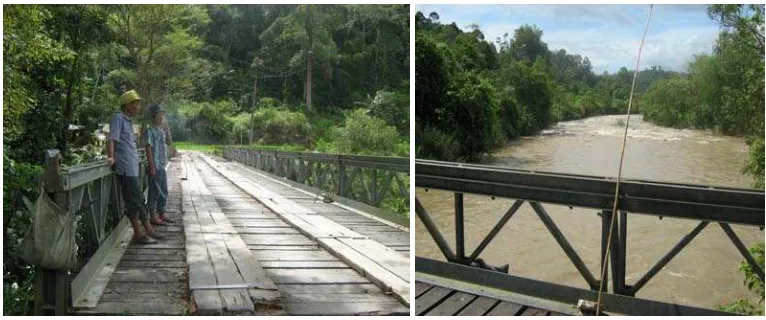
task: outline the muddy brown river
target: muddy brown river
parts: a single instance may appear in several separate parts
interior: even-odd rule
[[[633,115],[631,120],[622,177],[675,182],[749,188],[753,181],[740,173],[749,152],[744,138],[723,136],[700,130],[683,130],[656,126],[641,120],[641,116]],[[616,177],[625,116],[598,116],[574,121],[562,122],[536,136],[513,141],[503,148],[494,152],[486,164],[524,169]],[[738,270],[742,257],[717,224],[710,224],[683,250],[637,293],[637,297],[709,308],[747,297],[757,301],[758,297],[743,286],[744,276]],[[520,276],[583,288],[588,288],[585,281],[526,202],[482,254],[481,258],[493,265],[510,264],[511,273]],[[626,284],[633,284],[681,239],[697,225],[697,221],[628,214]],[[553,219],[593,273],[598,279],[601,222],[595,210],[543,204]],[[469,255],[510,206],[514,200],[472,195],[465,195],[465,226],[466,251]],[[416,195],[454,249],[454,197],[452,193],[417,188]],[[419,219],[415,217],[416,255],[441,260],[445,259]],[[757,228],[732,226],[747,247],[764,240],[764,232]]]

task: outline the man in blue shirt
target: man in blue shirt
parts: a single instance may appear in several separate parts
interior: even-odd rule
[[[146,151],[149,167],[150,180],[148,205],[151,215],[151,223],[158,225],[163,225],[167,222],[174,222],[165,216],[165,208],[167,201],[167,193],[168,193],[166,168],[168,163],[169,149],[172,148],[170,140],[163,127],[164,115],[165,113],[158,104],[152,104],[149,109],[153,125],[147,128],[144,134],[146,138]]]
[[[125,215],[129,218],[134,231],[133,242],[143,244],[155,243],[164,237],[155,232],[148,220],[148,215],[144,203],[143,193],[140,188],[139,175],[139,163],[138,156],[131,118],[139,114],[140,110],[140,98],[134,90],[130,90],[120,97],[121,110],[114,113],[110,122],[110,126],[107,163],[114,169],[123,197],[126,209]],[[142,232],[142,223],[146,232]]]

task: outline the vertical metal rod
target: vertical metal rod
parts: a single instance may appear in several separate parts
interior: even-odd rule
[[[464,193],[454,193],[455,201],[455,224],[456,246],[456,253],[457,259],[461,260],[465,259],[464,227],[464,202],[463,204],[464,197]]]
[[[681,239],[666,255],[662,257],[658,263],[654,266],[628,290],[629,295],[634,295],[676,255],[704,229],[708,225],[709,221],[702,221],[688,234]]]
[[[618,224],[609,223],[612,229],[612,239],[610,243],[609,253],[611,262],[612,282],[612,289],[613,293],[617,293],[621,290],[619,278],[620,280],[619,254],[620,255],[619,251],[621,246],[619,242],[620,238],[618,231]],[[610,212],[611,218],[612,219],[616,218],[614,212]]]
[[[623,211],[620,211],[620,232],[619,230],[620,248],[618,257],[619,275],[619,286],[621,295],[626,291],[626,286],[625,282],[626,274],[627,236],[627,212]]]
[[[602,224],[601,241],[601,261],[601,265],[599,270],[604,270],[608,270],[609,260],[604,258],[606,257],[608,239],[611,216],[611,211],[607,210],[602,210],[601,215]],[[603,292],[607,289],[608,277],[609,276],[608,272],[604,271],[604,274],[600,275],[600,277],[604,277],[600,281],[599,289]]]
[[[530,202],[530,204],[547,228],[581,274],[590,287],[598,287],[598,282],[587,267],[571,245],[567,240],[541,205],[537,202]]]
[[[447,241],[440,232],[437,227],[423,207],[416,197],[416,213],[439,248],[447,259],[449,261],[455,261],[455,254],[453,254],[451,249]]]
[[[740,252],[746,260],[750,266],[757,275],[762,282],[764,281],[764,271],[755,260],[752,256],[749,251],[739,238],[731,227],[726,223],[718,223],[735,246]]]
[[[472,262],[477,259],[480,254],[494,238],[509,220],[524,202],[523,200],[517,200],[493,228],[479,245],[470,256],[469,261]]]

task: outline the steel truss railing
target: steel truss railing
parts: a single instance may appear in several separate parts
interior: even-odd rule
[[[409,207],[409,158],[345,155],[314,153],[258,150],[227,147],[224,150],[224,158],[238,162],[283,178],[379,208],[384,201],[402,201],[402,206]]]
[[[599,270],[594,275],[551,218],[541,203],[575,206],[597,210],[602,219],[601,234],[601,269],[607,250],[607,242],[611,247],[607,265],[611,261],[612,292],[619,295],[634,296],[642,288],[710,223],[718,224],[760,279],[764,281],[764,272],[731,227],[731,223],[764,229],[764,192],[757,190],[633,180],[623,180],[619,191],[618,212],[611,242],[607,241],[612,215],[615,182],[612,178],[518,170],[497,167],[422,160],[416,160],[415,185],[420,188],[444,190],[454,192],[455,246],[453,250],[417,197],[415,205],[417,215],[448,262],[464,265],[471,265],[507,272],[508,266],[499,268],[487,266],[479,256],[525,202],[529,204],[592,290],[605,290],[606,282],[598,279]],[[684,237],[633,285],[626,284],[626,254],[628,214],[641,214],[699,220],[699,224]],[[470,254],[466,254],[464,234],[464,193],[517,199]]]

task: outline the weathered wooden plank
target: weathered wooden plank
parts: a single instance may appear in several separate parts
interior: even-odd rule
[[[403,256],[394,250],[390,249],[375,241],[370,239],[337,239],[383,267],[400,278],[407,283],[409,282],[409,259]]]
[[[187,278],[185,268],[165,268],[163,269],[135,269],[115,270],[112,275],[111,280],[113,282],[132,282],[155,283],[162,283],[186,281]]]
[[[267,274],[278,284],[318,284],[322,283],[329,284],[366,284],[370,282],[361,276],[353,270],[349,269],[313,269],[309,270],[303,269],[266,269]]]
[[[451,316],[457,314],[461,309],[474,300],[477,296],[461,292],[456,292],[446,300],[430,311],[425,314],[428,316]]]
[[[416,308],[415,315],[422,315],[429,311],[443,300],[450,294],[454,291],[448,288],[440,287],[434,287],[416,299],[415,308]]]
[[[546,316],[548,312],[548,311],[531,307],[527,307],[521,315],[522,316]]]
[[[320,215],[299,215],[299,217],[323,232],[327,234],[332,237],[362,238],[364,236],[338,223]]]
[[[404,316],[409,315],[409,310],[396,302],[364,303],[328,303],[324,302],[306,303],[291,303],[287,302],[286,307],[289,314],[294,315],[334,316],[351,315],[400,315]]]
[[[277,250],[262,254],[254,253],[263,264],[267,261],[339,261],[338,259],[327,252],[325,250],[303,250],[277,251]]]
[[[159,260],[125,260],[121,261],[117,269],[117,270],[126,269],[158,268],[184,268],[187,266],[185,261],[179,259],[175,261]]]
[[[396,300],[386,294],[380,293],[376,294],[368,293],[361,294],[355,293],[326,293],[322,294],[310,293],[290,293],[285,296],[286,300],[291,303],[314,302],[321,302],[337,304],[338,303],[351,303],[374,302],[391,302],[396,303]]]
[[[494,307],[490,312],[485,315],[490,316],[512,316],[516,315],[521,312],[524,306],[510,302],[504,301]]]
[[[280,269],[343,269],[348,267],[345,263],[338,261],[263,261],[262,264],[264,268],[269,269],[279,268]]]
[[[178,302],[168,303],[168,301],[147,301],[140,303],[127,303],[124,301],[107,301],[100,302],[96,308],[77,310],[74,312],[79,315],[176,315],[178,316],[186,314],[190,311],[187,304]]]
[[[416,282],[416,299],[421,295],[433,287],[433,285],[421,282]]]
[[[272,219],[259,219],[247,220],[231,219],[230,222],[233,227],[267,227],[271,228],[276,227],[289,227],[291,226],[280,220]]]
[[[134,294],[155,293],[164,293],[177,294],[185,297],[188,293],[188,288],[185,283],[163,283],[157,284],[153,283],[119,282],[111,282],[104,291],[105,294],[110,293]]]
[[[291,246],[300,245],[311,245],[315,243],[301,234],[269,234],[265,235],[261,234],[241,234],[240,236],[245,244],[252,245],[293,245]]]
[[[456,315],[460,316],[482,316],[489,312],[499,301],[491,298],[480,296],[474,300],[467,306]]]
[[[185,255],[183,255],[183,251],[178,251],[171,254],[127,254],[123,255],[121,260],[123,263],[129,261],[185,261]]]
[[[369,280],[387,291],[391,291],[394,296],[402,303],[409,306],[409,281],[403,279],[391,271],[378,264],[377,260],[381,259],[385,260],[392,259],[389,257],[381,257],[374,260],[337,239],[321,239],[320,244],[325,248],[354,269],[364,275]],[[342,239],[346,241],[351,239]]]
[[[235,226],[235,230],[240,234],[301,234],[296,230],[289,227],[284,227],[280,228],[276,227],[239,227]]]
[[[261,255],[266,254],[273,251],[299,251],[316,250],[320,250],[319,245],[315,244],[313,245],[289,246],[283,246],[261,245],[247,245],[248,249],[252,251],[263,251],[267,253],[255,253]]]
[[[314,294],[330,294],[353,293],[359,294],[366,293],[384,293],[380,288],[373,284],[366,283],[364,284],[278,284],[277,286],[280,292],[291,294],[311,293]]]
[[[143,292],[139,294],[135,292],[122,292],[113,291],[104,294],[101,298],[100,302],[122,302],[128,305],[147,302],[150,301],[163,301],[170,304],[177,303],[185,303],[184,294],[179,292]]]
[[[222,285],[237,285],[246,283],[242,277],[225,243],[222,235],[218,234],[203,234],[204,238],[217,280],[217,284]],[[221,297],[223,301],[224,310],[235,313],[244,312],[254,312],[254,306],[250,298],[248,291],[243,289],[235,289],[231,290],[220,290]]]

